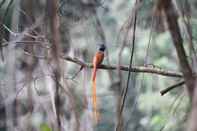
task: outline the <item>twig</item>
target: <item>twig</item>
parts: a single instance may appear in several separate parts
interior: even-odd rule
[[[81,66],[79,70],[71,77],[72,80],[80,73],[83,68],[83,66]]]
[[[14,1],[15,0],[10,0],[8,5],[6,9],[4,15],[3,13],[3,17],[2,20],[3,18],[3,23],[7,23],[4,21],[6,21],[6,17],[7,17],[12,5]],[[3,1],[3,3],[4,3],[4,2]]]
[[[4,24],[2,25],[10,34],[11,35],[15,36],[15,37],[19,35],[19,33],[16,33],[14,32],[8,27]]]
[[[3,4],[4,4],[6,0],[2,0],[0,4],[0,8],[1,8]]]
[[[42,44],[45,42],[41,41],[17,41],[14,43],[12,44],[21,45],[36,45],[42,47],[42,48],[51,49],[51,46],[47,43],[46,45]],[[5,47],[7,47],[10,42],[4,42],[1,46],[0,44],[0,48]]]
[[[162,96],[169,92],[170,91],[178,87],[183,85],[184,83],[185,85],[185,81],[180,81],[182,82],[176,83],[176,84],[169,87],[161,91],[160,92],[160,93]]]

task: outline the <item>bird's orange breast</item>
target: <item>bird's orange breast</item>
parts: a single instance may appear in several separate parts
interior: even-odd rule
[[[104,53],[99,51],[99,52],[96,53],[93,59],[93,65],[96,66],[100,65],[102,62],[104,57]]]

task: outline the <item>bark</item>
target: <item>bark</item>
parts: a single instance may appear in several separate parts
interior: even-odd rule
[[[181,36],[180,29],[178,25],[176,11],[175,11],[171,0],[159,0],[157,4],[157,9],[163,13],[165,17],[167,24],[169,30],[172,37],[173,43],[175,47],[179,61],[180,66],[181,70],[182,71],[186,86],[188,90],[189,96],[192,103],[192,107],[189,119],[188,130],[189,131],[197,131],[197,123],[196,125],[197,117],[197,100],[196,77],[187,59],[186,52],[183,46],[183,40]]]
[[[180,29],[178,25],[177,19],[178,19],[177,15],[172,4],[171,0],[164,0],[166,1],[159,0],[158,5],[158,9],[160,9],[164,15],[167,23],[168,28],[172,37],[173,43],[175,47],[179,61],[181,71],[182,71],[189,94],[189,95],[192,101],[195,84],[195,78],[191,67],[187,59],[186,52],[183,46],[183,40],[181,36]]]
[[[60,24],[59,17],[57,13],[58,13],[58,0],[49,0],[48,3],[48,12],[50,24],[50,26],[52,34],[52,49],[51,54],[52,52],[52,63],[54,67],[53,66],[53,70],[55,85],[55,104],[57,120],[57,130],[60,131],[61,131],[61,127],[60,112],[60,94],[59,96],[60,89],[59,85],[61,76],[60,63],[59,57],[61,52],[60,47],[60,37],[59,30]]]

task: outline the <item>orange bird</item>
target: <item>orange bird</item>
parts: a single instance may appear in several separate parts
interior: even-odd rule
[[[97,68],[102,62],[104,57],[105,45],[103,44],[101,44],[98,51],[96,53],[93,59],[93,66],[92,79],[93,87],[92,85],[92,90],[93,98],[92,96],[93,104],[93,109],[94,117],[96,120],[97,121],[98,121],[99,115],[99,113],[97,111],[97,105],[96,90],[96,74]]]

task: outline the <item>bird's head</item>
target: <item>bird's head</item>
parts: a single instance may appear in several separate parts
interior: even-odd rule
[[[99,47],[99,51],[100,51],[104,52],[106,48],[107,47],[103,44],[100,44]]]

